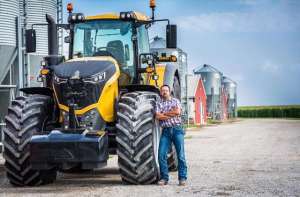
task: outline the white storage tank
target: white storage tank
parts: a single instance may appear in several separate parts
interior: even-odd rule
[[[237,117],[237,83],[235,82],[231,79],[225,76],[223,76],[222,84],[223,84],[226,95],[227,93],[228,99],[227,110],[229,118],[233,118]]]

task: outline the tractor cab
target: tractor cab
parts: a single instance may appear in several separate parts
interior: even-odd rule
[[[76,23],[74,23],[73,32],[70,42],[69,52],[70,59],[89,57],[113,57],[117,62],[121,72],[121,75],[119,81],[121,85],[125,85],[132,84],[136,75],[136,65],[140,63],[138,58],[140,54],[145,54],[150,52],[149,48],[148,25],[150,21],[146,16],[136,12],[122,12],[119,14],[112,13],[86,17],[84,21]],[[72,15],[70,15],[70,22],[72,23]],[[146,67],[146,65],[142,63],[141,67]]]

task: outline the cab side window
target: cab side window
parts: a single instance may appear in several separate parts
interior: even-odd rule
[[[150,46],[149,42],[148,31],[145,26],[146,25],[141,25],[141,26],[137,28],[138,46],[138,52],[139,54],[144,53],[149,53],[150,51]],[[146,64],[142,64],[141,66],[142,68],[146,68],[147,66]]]

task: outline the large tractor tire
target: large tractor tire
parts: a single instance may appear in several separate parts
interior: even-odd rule
[[[56,170],[46,170],[40,171],[31,169],[30,160],[29,162],[30,155],[29,142],[32,136],[43,132],[51,115],[53,109],[53,105],[50,97],[42,95],[31,95],[29,96],[24,96],[16,98],[11,104],[8,109],[8,113],[5,119],[6,126],[4,129],[4,152],[5,166],[7,177],[11,184],[18,186],[34,186],[53,182],[56,178]]]
[[[158,150],[160,134],[160,128],[154,116],[154,111],[156,100],[158,99],[158,95],[152,92],[139,91],[137,92],[132,92],[123,94],[118,102],[117,121],[117,133],[116,140],[118,144],[117,147],[118,162],[121,176],[124,182],[132,184],[150,184],[159,180],[160,172],[159,174],[158,154]]]

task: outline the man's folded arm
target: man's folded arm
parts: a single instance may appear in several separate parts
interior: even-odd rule
[[[168,112],[165,112],[164,115],[172,117],[177,116],[179,116],[181,113],[181,111],[179,107],[177,107]]]
[[[156,112],[156,116],[155,114],[156,119],[161,120],[166,120],[170,118],[169,116],[165,115],[165,113]]]

